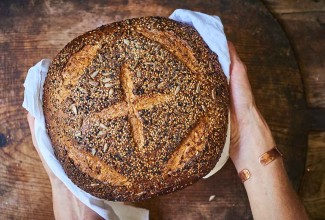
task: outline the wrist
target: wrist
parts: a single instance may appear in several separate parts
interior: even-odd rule
[[[258,166],[259,164],[258,160],[261,155],[274,147],[275,147],[275,142],[272,136],[271,131],[256,107],[254,106],[246,113],[245,117],[245,121],[238,122],[238,137],[236,143],[231,143],[230,156],[238,172],[245,168]]]
[[[242,170],[238,169],[238,173],[239,177],[245,185],[246,187],[246,184],[251,184],[256,185],[253,183],[262,184],[266,179],[268,183],[269,182],[272,182],[277,175],[285,172],[281,153],[275,148],[272,149],[264,154],[263,153],[263,158],[261,161],[261,157],[252,161],[251,162],[246,164],[246,167]]]

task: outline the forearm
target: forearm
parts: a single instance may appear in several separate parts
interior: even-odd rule
[[[267,166],[251,170],[252,174],[252,177],[244,183],[249,199],[252,209],[254,219],[272,219],[281,220],[296,219],[294,220],[303,219],[307,219],[306,212],[305,214],[304,208],[290,184],[283,165],[282,159],[278,159],[267,165]]]
[[[270,131],[257,109],[253,107],[246,117],[250,126],[244,128],[249,128],[255,131],[253,134],[248,131],[240,131],[241,135],[247,133],[247,137],[240,137],[240,143],[237,143],[240,147],[235,148],[231,155],[234,163],[238,172],[246,168],[251,172],[251,178],[244,182],[245,187],[248,195],[254,219],[274,219],[278,220],[299,219],[308,219],[303,206],[293,189],[289,181],[285,170],[283,164],[282,158],[278,158],[269,164],[264,166],[259,163],[259,156],[273,148],[275,144]]]

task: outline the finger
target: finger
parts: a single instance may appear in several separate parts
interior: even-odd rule
[[[27,119],[29,124],[30,130],[31,132],[33,145],[34,145],[37,151],[38,151],[38,147],[36,141],[34,128],[35,126],[34,127],[35,122],[35,118],[29,113],[27,115]]]
[[[231,61],[240,61],[240,59],[236,50],[232,42],[228,41],[228,48],[230,53],[230,57]]]
[[[35,118],[28,112],[26,116],[29,124],[34,123]]]
[[[245,64],[243,63],[238,55],[236,50],[234,46],[231,42],[228,41],[228,46],[230,54],[231,63],[230,68],[230,84],[231,92],[245,93],[249,94],[251,93],[251,89],[247,73],[247,69]]]
[[[233,44],[229,41],[228,40],[228,45],[230,56],[231,63],[230,66],[230,75],[234,74],[233,73],[239,74],[243,75],[242,74],[246,75],[247,70],[246,66],[241,60]]]
[[[230,97],[231,103],[230,108],[231,114],[236,115],[239,121],[241,115],[249,108],[254,104],[254,99],[249,81],[247,73],[246,67],[239,57],[237,53],[235,48],[231,42],[228,42],[229,51],[231,60],[230,71]]]
[[[36,141],[35,132],[35,119],[29,112],[27,115],[27,118],[29,125],[31,133],[33,145],[35,146],[35,148],[39,155],[42,161],[43,161],[42,155],[41,155]]]
[[[35,132],[35,119],[29,112],[27,115],[27,118],[29,125],[31,133],[32,139],[33,144],[42,162],[45,169],[49,175],[53,176],[51,171],[48,166],[39,150],[39,148],[36,141]]]
[[[27,118],[29,125],[31,133],[32,139],[33,144],[35,148],[42,160],[43,160],[43,159],[39,151],[39,149],[36,141],[35,132],[35,119],[29,112],[27,115]]]

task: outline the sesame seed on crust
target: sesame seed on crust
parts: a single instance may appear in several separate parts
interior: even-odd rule
[[[216,55],[209,49],[195,29],[184,24],[162,17],[145,17],[126,20],[102,26],[86,33],[73,40],[64,47],[51,63],[44,87],[43,104],[47,129],[57,157],[70,179],[78,186],[87,192],[100,198],[117,201],[139,201],[178,190],[192,184],[204,176],[214,167],[220,156],[225,142],[228,120],[229,94],[227,82]]]

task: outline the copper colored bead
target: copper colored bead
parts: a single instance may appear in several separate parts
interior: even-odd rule
[[[278,147],[275,147],[270,150],[266,152],[259,157],[259,160],[260,164],[264,165],[265,166],[273,161],[279,157],[283,156],[282,155],[278,149],[276,148]]]
[[[238,175],[242,182],[245,182],[247,180],[251,177],[251,173],[250,172],[248,169],[244,169],[238,173]]]

